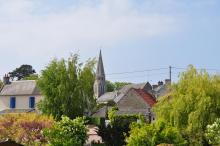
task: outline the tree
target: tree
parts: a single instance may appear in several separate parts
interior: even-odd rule
[[[32,74],[28,76],[23,78],[23,80],[38,80],[39,76],[38,78],[38,74]]]
[[[113,83],[110,81],[106,80],[106,92],[113,92],[115,90],[115,86],[114,83]]]
[[[85,65],[77,62],[79,58],[77,54],[70,56],[68,60],[61,59],[61,60],[54,59],[50,63],[42,72],[42,74],[38,81],[38,85],[44,97],[43,101],[39,103],[39,108],[44,114],[53,115],[55,119],[60,119],[62,115],[66,115],[72,119],[90,112],[95,104],[95,100],[93,95],[93,86],[95,78],[94,70],[95,60],[93,59],[88,60]]]
[[[209,143],[209,144],[214,145],[220,145],[220,120],[219,118],[212,124],[207,126],[207,130],[205,134],[205,135]]]
[[[112,92],[116,90],[119,90],[125,86],[130,84],[132,83],[124,82],[114,82],[114,83],[110,81],[107,80],[106,83],[106,91],[108,92]]]
[[[182,137],[177,128],[171,126],[166,124],[164,121],[163,121],[160,120],[155,123],[151,124],[143,123],[133,123],[131,126],[130,136],[126,138],[127,146],[155,146],[164,143],[170,144],[174,144],[176,146],[186,145],[185,141]]]
[[[36,73],[36,72],[31,65],[27,65],[25,64],[23,65],[22,65],[18,68],[17,68],[11,72],[9,72],[9,74],[12,79],[13,81],[15,77],[17,80],[20,80],[33,74]]]
[[[58,122],[55,123],[52,128],[44,130],[44,133],[47,138],[48,139],[51,146],[83,146],[87,139],[87,129],[85,125],[85,120],[82,118],[77,118],[73,120],[72,120],[67,117],[62,117],[62,120]]]
[[[114,85],[116,90],[119,90],[123,87],[127,85],[131,84],[133,83],[125,82],[115,82]]]
[[[172,86],[172,91],[169,96],[164,97],[158,102],[154,108],[154,111],[158,118],[165,119],[167,123],[168,123],[177,128],[189,142],[189,145],[209,145],[204,135],[206,130],[207,125],[212,124],[216,118],[220,117],[220,77],[217,75],[210,75],[204,70],[200,71],[200,72],[196,70],[193,66],[189,66],[188,70],[180,75],[180,79],[177,83]]]
[[[119,110],[118,109],[117,107],[113,107],[108,113],[108,117],[110,121],[110,124],[108,125],[103,124],[99,125],[98,135],[101,136],[106,145],[111,146],[122,146],[126,144],[125,141],[125,137],[129,135],[130,127],[129,127],[132,122],[137,122],[137,120],[140,120],[144,118],[139,115],[118,115],[115,113]]]

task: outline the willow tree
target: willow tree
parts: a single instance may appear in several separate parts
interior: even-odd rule
[[[172,86],[172,90],[171,94],[166,97],[162,98],[155,107],[154,110],[158,118],[164,119],[170,124],[178,128],[187,140],[188,138],[189,145],[207,145],[207,141],[205,139],[205,132],[207,125],[213,123],[216,118],[220,117],[220,77],[217,75],[212,75],[208,74],[205,70],[201,71],[197,71],[193,66],[189,66],[188,70],[180,75],[180,80],[176,84]]]
[[[60,119],[63,114],[73,119],[78,116],[82,116],[86,112],[90,112],[95,104],[95,100],[93,97],[93,85],[95,78],[94,70],[95,60],[90,58],[85,64],[79,62],[79,56],[76,54],[69,56],[68,60],[62,59],[61,60],[55,59],[51,61],[47,67],[43,70],[41,75],[38,81],[38,85],[44,97],[44,99],[39,103],[39,108],[44,114],[53,115],[56,119]]]

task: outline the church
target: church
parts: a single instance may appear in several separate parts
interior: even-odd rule
[[[94,94],[97,100],[98,105],[99,104],[103,104],[107,105],[103,107],[96,111],[93,115],[95,117],[105,117],[108,110],[112,108],[111,106],[108,106],[108,103],[114,103],[117,108],[119,109],[116,114],[121,115],[128,115],[141,114],[147,117],[151,120],[155,119],[154,113],[152,111],[152,107],[156,104],[158,96],[164,96],[168,92],[167,88],[170,84],[170,80],[165,80],[165,84],[164,85],[162,81],[158,82],[158,85],[151,86],[149,82],[137,84],[130,84],[123,87],[120,90],[111,92],[106,92],[106,79],[103,62],[101,50],[100,52],[97,66],[96,75],[96,79],[94,85]]]

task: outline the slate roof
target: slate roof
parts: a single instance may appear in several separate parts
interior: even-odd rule
[[[98,104],[99,103],[102,103],[110,101],[113,101],[115,98],[117,94],[117,92],[108,92],[104,94],[97,99]]]
[[[100,51],[99,58],[97,66],[96,77],[103,76],[105,76],[104,66],[103,63],[101,49]]]
[[[4,86],[1,91],[0,94],[0,96],[7,96],[24,95],[40,95],[40,90],[37,88],[36,81],[32,80],[26,80],[24,81],[14,81],[9,84],[5,85]]]
[[[119,100],[120,102],[120,100],[131,88],[138,89],[144,89],[144,88],[148,82],[147,83],[133,84],[126,85],[118,91],[112,92],[107,92],[103,95],[98,98],[97,101],[98,103],[102,103],[110,101],[114,101],[116,104]]]
[[[107,110],[107,106],[103,106],[103,107],[97,110],[92,116],[95,117],[100,117],[105,118],[106,116]],[[112,107],[108,107],[108,111],[111,110]]]

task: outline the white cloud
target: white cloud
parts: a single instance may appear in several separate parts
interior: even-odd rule
[[[159,14],[140,14],[132,5],[132,3],[127,0],[103,0],[101,3],[94,6],[89,3],[80,3],[77,8],[69,6],[67,10],[59,11],[53,11],[43,14],[38,14],[39,9],[41,9],[34,0],[0,0],[0,49],[3,54],[12,55],[10,56],[14,59],[8,62],[12,63],[15,59],[19,63],[26,60],[23,58],[32,59],[41,58],[45,60],[52,56],[61,54],[72,49],[88,49],[98,47],[101,45],[107,46],[111,46],[126,40],[129,40],[141,38],[148,38],[166,35],[176,30],[178,26],[175,18],[171,16]],[[5,67],[4,72],[9,68]],[[5,60],[4,56],[0,59]]]

